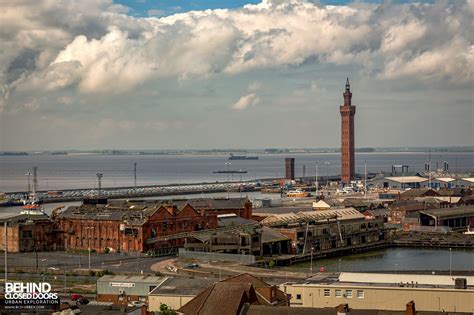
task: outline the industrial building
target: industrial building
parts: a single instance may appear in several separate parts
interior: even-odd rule
[[[160,311],[160,305],[165,304],[170,308],[176,310],[183,306],[207,288],[216,282],[216,278],[199,278],[177,277],[167,277],[158,284],[156,288],[151,291],[148,296],[148,311],[152,312],[156,312]]]
[[[62,233],[58,243],[65,246],[65,250],[78,249],[86,250],[91,249],[97,251],[158,252],[175,251],[184,244],[184,238],[176,238],[172,240],[165,240],[154,242],[146,242],[152,239],[159,237],[209,229],[217,228],[217,214],[222,213],[231,213],[251,217],[252,213],[252,203],[246,198],[232,198],[230,199],[207,199],[168,201],[146,201],[114,202],[87,200],[80,206],[72,206],[58,215],[57,220],[59,229]]]
[[[390,177],[375,178],[369,181],[368,184],[369,187],[377,188],[392,189],[397,189],[402,190],[410,188],[417,188],[424,187],[428,184],[428,179],[420,176],[388,176]]]
[[[56,234],[54,222],[45,214],[39,212],[34,214],[4,214],[0,216],[0,249],[5,251],[5,243],[7,243],[7,252],[22,252],[45,251],[52,251],[57,249],[56,238]],[[5,232],[5,223],[7,231]],[[6,236],[7,242],[4,241]]]
[[[439,227],[444,226],[449,227],[454,230],[458,229],[465,230],[469,226],[474,226],[474,206],[465,206],[461,207],[448,208],[424,210],[420,211],[419,216],[419,224],[422,226]]]
[[[474,308],[474,277],[456,276],[401,274],[352,273],[340,273],[339,276],[319,275],[302,281],[285,283],[280,285],[280,289],[291,296],[291,307],[311,307],[315,308],[336,307],[342,304],[349,304],[352,309],[376,309],[388,311],[404,311],[408,302],[413,301],[416,305],[417,311],[462,312],[471,312]]]
[[[161,277],[145,275],[146,276],[138,275],[105,275],[98,279],[97,280],[97,301],[113,303],[115,305],[126,306],[132,302],[137,301],[148,303],[148,299],[149,293],[166,281],[167,277]]]
[[[271,227],[274,230],[290,238],[292,242],[291,252],[295,254],[306,254],[312,251],[316,253],[320,252],[328,252],[344,250],[349,251],[380,243],[386,241],[386,231],[383,226],[383,218],[376,218],[368,221],[365,216],[358,211],[352,208],[342,208],[344,209],[322,210],[305,212],[269,215],[259,223],[263,226]]]

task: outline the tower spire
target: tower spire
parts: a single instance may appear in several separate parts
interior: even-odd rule
[[[348,77],[347,76],[346,82],[346,86],[345,84],[346,91],[350,91],[350,85]]]

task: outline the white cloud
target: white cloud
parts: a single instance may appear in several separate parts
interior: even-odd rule
[[[35,10],[25,1],[8,3],[0,13],[2,51],[0,55],[0,83],[3,87],[0,108],[7,106],[12,95],[29,91],[53,91],[74,87],[81,93],[109,93],[114,94],[128,92],[147,81],[163,78],[205,78],[222,72],[229,75],[262,68],[284,68],[308,62],[343,65],[351,64],[382,79],[415,78],[422,80],[437,80],[460,84],[472,83],[472,75],[469,71],[473,56],[471,28],[473,1],[442,2],[433,4],[357,4],[341,6],[325,6],[302,0],[284,1],[264,1],[256,5],[247,5],[241,9],[194,11],[157,18],[139,18],[125,15],[126,11],[109,0],[98,0],[54,2],[45,1],[33,1]],[[156,15],[162,12],[150,10],[150,14]],[[259,89],[249,87],[249,93]]]
[[[260,102],[260,98],[254,93],[249,94],[241,97],[236,103],[232,105],[232,109],[237,110],[243,110],[253,106],[255,106]]]

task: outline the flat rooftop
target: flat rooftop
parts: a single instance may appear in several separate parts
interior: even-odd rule
[[[374,273],[357,273],[343,272],[338,275],[316,275],[307,279],[299,281],[285,283],[287,284],[311,286],[311,285],[326,286],[364,286],[383,287],[428,288],[434,288],[453,289],[455,285],[455,278],[464,278],[467,282],[467,288],[470,290],[474,290],[474,276],[438,275],[410,274],[396,274]]]

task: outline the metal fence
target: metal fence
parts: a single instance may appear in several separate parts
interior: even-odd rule
[[[212,260],[221,261],[227,261],[238,262],[242,264],[254,264],[257,258],[253,255],[230,254],[222,253],[208,252],[204,252],[188,251],[183,248],[179,248],[179,256],[184,258],[204,260],[214,261]]]

